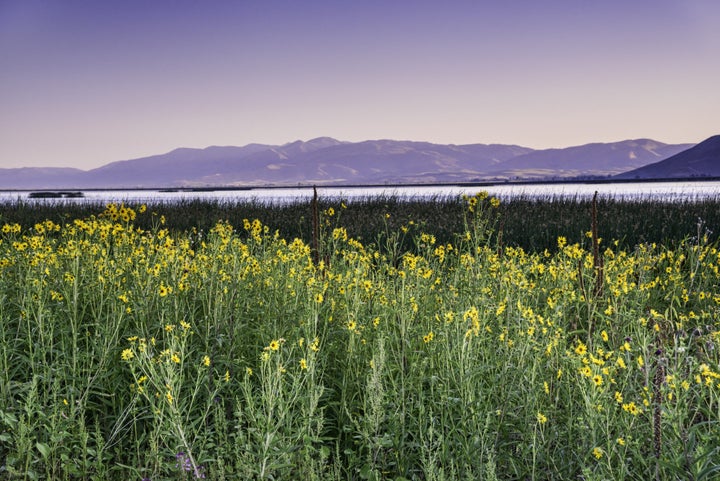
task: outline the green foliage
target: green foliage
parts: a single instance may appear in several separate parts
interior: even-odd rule
[[[378,198],[355,204],[322,203],[316,257],[313,251],[311,206],[261,207],[199,203],[149,207],[111,205],[84,217],[54,215],[11,222],[25,207],[6,208],[0,229],[0,479],[313,479],[317,480],[592,479],[712,479],[720,469],[718,426],[720,409],[720,251],[695,214],[712,224],[711,212],[696,210],[687,231],[665,243],[614,241],[610,224],[632,218],[613,202],[601,202],[598,211],[602,275],[589,247],[589,202],[549,200],[543,208],[527,198],[512,207],[482,194],[464,199],[438,199],[432,204]],[[545,228],[513,227],[513,208]],[[678,206],[655,204],[644,207],[674,212]],[[579,211],[577,224],[568,221],[570,211]],[[528,251],[512,240],[524,236]],[[265,214],[279,224],[262,223]]]
[[[687,237],[707,234],[712,242],[720,235],[720,199],[690,199],[679,201],[664,201],[656,199],[617,199],[600,197],[598,204],[598,220],[603,238],[619,241],[619,247],[630,249],[641,243],[676,243]],[[411,221],[427,233],[435,236],[439,243],[454,242],[456,234],[465,230],[464,212],[461,199],[454,197],[439,197],[428,199],[411,199],[390,196],[359,199],[342,202],[320,198],[319,207],[323,211],[330,207],[342,212],[343,223],[351,237],[367,243],[397,232]],[[272,232],[279,230],[288,240],[297,237],[309,243],[312,236],[312,206],[310,200],[284,204],[255,201],[242,202],[193,200],[182,200],[178,202],[151,204],[152,216],[140,216],[134,224],[147,231],[157,225],[160,217],[165,216],[167,229],[178,233],[187,231],[208,232],[218,221],[226,221],[235,226],[241,225],[243,219],[262,219]],[[495,229],[503,245],[522,248],[526,251],[555,250],[557,236],[565,236],[570,243],[582,242],[590,227],[591,199],[556,197],[521,197],[503,199],[498,209],[500,222]],[[0,222],[20,224],[27,229],[47,219],[61,225],[102,212],[106,206],[92,203],[14,201],[0,205]],[[408,239],[398,247],[406,251],[411,245]],[[137,210],[140,205],[130,205]]]

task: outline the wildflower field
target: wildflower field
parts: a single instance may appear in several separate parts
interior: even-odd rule
[[[458,202],[460,226],[442,239],[412,219],[395,227],[391,213],[378,213],[375,221],[385,226],[385,235],[374,240],[350,235],[343,204],[324,206],[313,214],[310,240],[287,236],[256,219],[215,223],[211,229],[167,229],[168,219],[139,207],[110,204],[104,211],[86,217],[38,221],[32,226],[0,221],[0,479],[107,480],[241,479],[376,480],[716,479],[720,472],[720,253],[716,242],[699,230],[672,244],[644,242],[630,246],[602,237],[602,222],[588,222],[587,235],[557,235],[551,249],[525,250],[499,240],[503,220],[499,201],[481,193]]]

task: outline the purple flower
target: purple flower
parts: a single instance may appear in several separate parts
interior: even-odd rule
[[[186,472],[193,472],[195,479],[205,479],[205,468],[202,466],[193,467],[193,462],[191,456],[187,455],[183,452],[178,452],[176,455],[176,468],[181,469]]]
[[[188,472],[193,471],[192,462],[189,456],[186,456],[184,452],[180,452],[176,454],[176,468],[180,468],[184,471]]]
[[[198,479],[205,479],[205,471],[203,466],[198,466],[196,470],[195,471],[195,478]]]

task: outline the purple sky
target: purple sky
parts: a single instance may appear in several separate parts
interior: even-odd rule
[[[647,137],[669,143],[698,142],[720,131],[720,2],[713,0],[512,0],[505,1],[273,0],[202,1],[0,0],[0,167],[69,166],[87,169],[118,160],[162,153],[181,146],[242,145],[252,142],[277,144],[323,136],[352,141],[385,138],[451,143],[512,143],[539,149]]]

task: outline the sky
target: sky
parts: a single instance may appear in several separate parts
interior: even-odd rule
[[[648,137],[665,143],[696,143],[720,132],[720,2],[713,0],[410,0],[174,0],[0,0],[0,167],[73,167],[87,170],[115,161],[164,153],[179,147],[203,148],[212,145],[279,144],[325,136],[347,141],[378,139],[415,140],[449,144],[500,143],[543,149]]]

